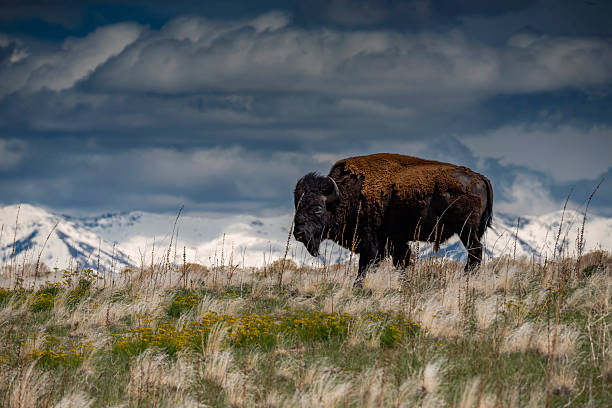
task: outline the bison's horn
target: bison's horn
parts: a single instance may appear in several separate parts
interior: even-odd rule
[[[332,178],[328,176],[327,178],[330,183],[329,189],[332,190],[326,195],[325,199],[327,205],[328,204],[335,202],[339,197],[339,191],[336,183]]]

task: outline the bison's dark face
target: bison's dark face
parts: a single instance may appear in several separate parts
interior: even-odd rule
[[[296,240],[303,243],[312,256],[318,256],[319,247],[330,218],[330,209],[339,196],[338,188],[334,180],[329,177],[323,177],[313,173],[309,173],[298,181],[294,193],[294,203],[296,208],[293,233]]]

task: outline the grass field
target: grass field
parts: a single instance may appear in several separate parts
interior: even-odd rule
[[[404,275],[385,262],[369,274],[362,288],[353,289],[355,267],[343,264],[311,268],[280,260],[265,268],[207,267],[191,264],[171,266],[166,262],[106,277],[91,270],[54,271],[34,280],[31,268],[4,268],[0,281],[0,407],[206,406],[319,407],[434,407],[445,406],[472,407],[606,407],[612,402],[611,319],[612,258],[607,252],[593,252],[580,257],[541,261],[508,257],[491,260],[467,277],[461,264],[437,259],[419,260],[404,271]]]

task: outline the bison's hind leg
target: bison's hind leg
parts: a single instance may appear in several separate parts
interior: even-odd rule
[[[483,247],[480,239],[475,232],[468,232],[470,233],[465,233],[460,236],[462,242],[467,251],[467,261],[464,269],[467,273],[481,264],[482,258]]]
[[[408,243],[394,242],[392,254],[393,265],[399,269],[403,269],[410,263],[411,259],[411,251]]]

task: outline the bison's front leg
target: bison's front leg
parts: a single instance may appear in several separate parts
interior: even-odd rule
[[[353,285],[354,287],[358,287],[362,285],[363,281],[365,278],[367,272],[367,268],[371,261],[371,259],[369,259],[364,255],[366,254],[360,254],[358,273]]]
[[[381,252],[377,250],[376,246],[370,245],[360,251],[359,267],[357,277],[354,283],[355,287],[361,286],[366,275],[368,268],[372,265],[377,264],[380,260],[380,256]]]

